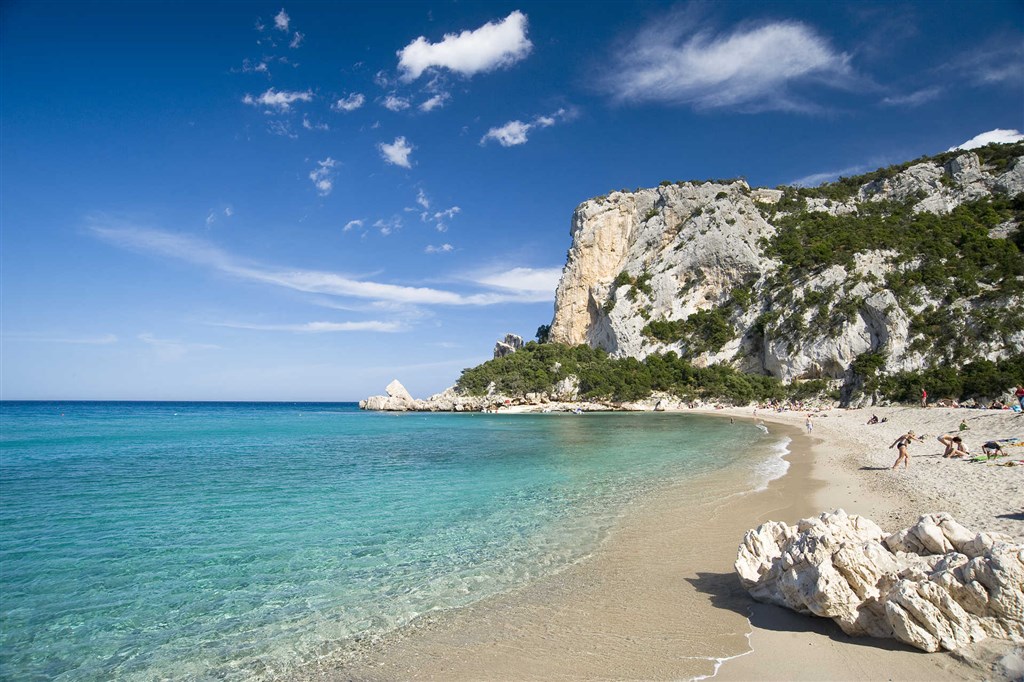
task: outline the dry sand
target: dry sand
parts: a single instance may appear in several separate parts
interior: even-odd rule
[[[675,486],[628,513],[603,546],[589,559],[521,590],[462,609],[419,619],[412,631],[372,647],[366,656],[306,674],[315,679],[534,680],[665,680],[715,678],[725,680],[898,680],[991,679],[990,660],[979,662],[944,653],[926,654],[891,641],[849,638],[833,623],[754,603],[740,586],[731,567],[742,532],[770,519],[790,522],[838,507],[873,518],[885,529],[896,530],[926,512],[949,511],[971,528],[1002,531],[1024,539],[1024,466],[1006,467],[943,459],[936,435],[955,429],[964,416],[971,427],[964,437],[974,453],[986,439],[1024,436],[1024,418],[1009,413],[935,408],[886,408],[873,411],[889,422],[867,427],[871,411],[830,410],[813,417],[814,433],[804,432],[805,413],[759,412],[757,416],[794,435],[789,473],[760,492],[734,495],[734,482],[709,477]],[[927,436],[925,443],[912,445],[910,469],[890,471],[896,453],[887,446],[908,428]],[[707,410],[709,414],[751,418],[751,409]],[[1012,459],[1024,459],[1024,448],[1008,448]]]

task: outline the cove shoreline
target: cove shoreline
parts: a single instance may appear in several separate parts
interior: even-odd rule
[[[895,530],[923,513],[946,510],[935,496],[921,491],[908,500],[906,481],[879,479],[879,467],[855,466],[869,458],[864,440],[850,437],[851,428],[861,431],[865,410],[834,410],[815,416],[815,434],[803,432],[804,413],[760,413],[758,417],[791,437],[788,472],[760,490],[735,493],[722,500],[706,502],[700,524],[679,517],[693,508],[693,491],[676,485],[635,508],[617,525],[606,542],[587,559],[537,583],[452,612],[422,617],[416,628],[393,641],[379,643],[357,661],[318,669],[305,679],[485,679],[508,680],[559,679],[707,679],[961,679],[992,677],[990,657],[960,653],[925,654],[890,640],[852,639],[829,621],[807,617],[753,602],[740,586],[731,566],[743,532],[771,519],[795,523],[798,519],[839,507],[874,518],[883,528]],[[883,442],[890,431],[931,412],[907,413],[915,408],[886,408],[875,411],[892,415],[889,425],[868,434]],[[730,418],[747,423],[753,419],[749,408],[667,410]],[[933,412],[932,418],[946,420],[954,416]],[[1020,537],[1020,528],[998,528]]]

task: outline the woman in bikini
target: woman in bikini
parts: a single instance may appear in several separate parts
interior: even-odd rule
[[[909,455],[907,451],[909,444],[913,441],[923,442],[923,437],[917,437],[913,431],[909,431],[904,435],[900,436],[889,448],[897,448],[899,454],[895,463],[891,468],[893,470],[897,468],[901,460],[904,462],[904,469],[908,468],[909,464]]]

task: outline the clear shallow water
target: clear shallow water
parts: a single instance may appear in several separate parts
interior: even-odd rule
[[[3,403],[0,413],[0,678],[20,679],[270,678],[339,649],[357,637],[390,631],[426,611],[464,605],[557,570],[589,553],[631,500],[665,483],[732,466],[750,488],[778,469],[779,443],[750,425],[679,414],[498,415],[364,413],[351,404],[160,403]]]

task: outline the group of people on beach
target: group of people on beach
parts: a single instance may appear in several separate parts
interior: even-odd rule
[[[948,433],[938,436],[937,440],[945,447],[942,458],[964,458],[971,455],[961,436]],[[898,456],[891,469],[895,470],[902,460],[905,470],[909,465],[909,458],[908,447],[912,441],[924,442],[924,436],[917,436],[912,430],[900,436],[890,445],[890,449],[897,448]],[[998,441],[987,441],[982,446],[982,452],[986,460],[1006,455]],[[966,422],[961,422],[961,431],[965,430]],[[981,461],[979,458],[973,461]]]
[[[938,407],[1009,410],[1024,414],[1024,385],[1019,384],[1012,390],[1013,400],[1004,400],[997,397],[987,404],[972,399],[968,401],[961,403],[954,399],[941,399],[934,403]],[[928,407],[928,395],[926,390],[921,388],[921,407]]]

